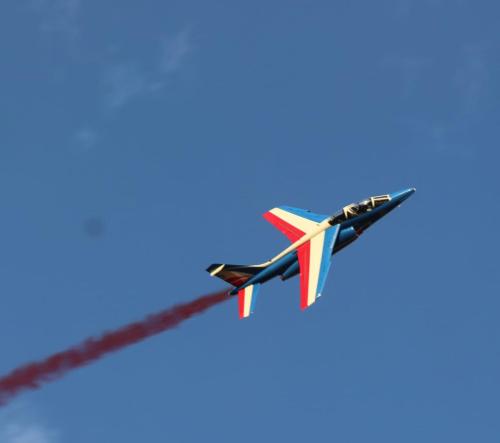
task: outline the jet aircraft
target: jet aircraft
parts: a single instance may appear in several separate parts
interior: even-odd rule
[[[287,206],[275,207],[262,216],[284,234],[293,243],[271,259],[261,264],[253,265],[213,264],[206,268],[210,275],[218,277],[235,287],[228,294],[233,295],[239,294],[239,318],[246,318],[254,311],[256,298],[261,284],[279,275],[283,281],[300,273],[300,307],[305,309],[313,304],[321,295],[331,263],[332,256],[354,241],[370,226],[398,206],[415,192],[415,187],[397,192],[371,197],[356,203],[349,204],[331,216],[318,214],[305,210]]]

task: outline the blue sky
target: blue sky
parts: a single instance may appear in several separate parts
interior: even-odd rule
[[[287,245],[286,239],[259,216],[282,203],[328,214],[354,200],[416,186],[416,195],[335,258],[322,299],[306,312],[299,310],[298,281],[272,282],[262,288],[256,314],[248,321],[238,321],[235,299],[171,331],[77,371],[37,391],[26,393],[0,412],[0,441],[8,443],[271,441],[497,442],[500,436],[500,352],[498,260],[499,67],[498,4],[492,1],[410,0],[335,2],[142,1],[6,0],[0,7],[0,209],[2,213],[0,235],[0,373],[168,306],[225,287],[203,271],[210,262],[251,263],[263,261]]]

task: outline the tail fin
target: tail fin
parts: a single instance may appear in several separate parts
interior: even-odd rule
[[[211,276],[216,276],[236,287],[238,287],[242,285],[266,267],[264,266],[238,265],[225,264],[212,264],[207,269]]]

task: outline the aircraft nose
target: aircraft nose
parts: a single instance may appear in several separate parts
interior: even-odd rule
[[[409,188],[404,190],[403,190],[390,194],[391,198],[391,200],[398,204],[402,203],[404,201],[412,195],[416,190],[415,188]]]

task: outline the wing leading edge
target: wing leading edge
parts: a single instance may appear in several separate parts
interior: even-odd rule
[[[326,215],[316,214],[306,210],[285,206],[282,206],[271,209],[262,216],[279,230],[293,243],[308,233],[312,231],[323,221],[329,217]]]

